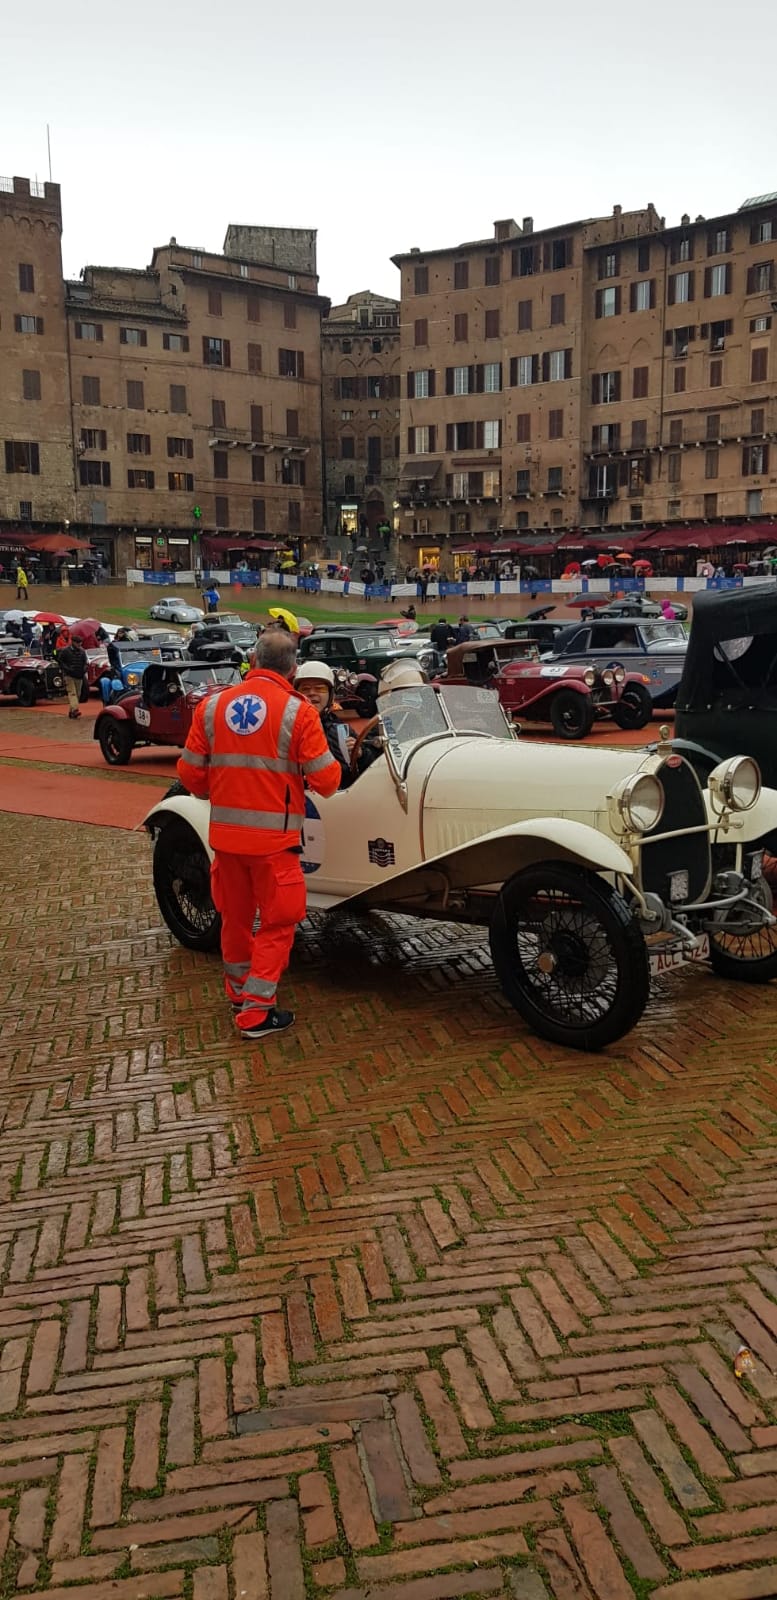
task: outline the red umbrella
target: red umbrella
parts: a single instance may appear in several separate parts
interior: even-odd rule
[[[591,594],[582,594],[566,599],[563,603],[572,608],[589,608],[594,609],[607,603],[609,598],[607,595]]]
[[[71,638],[79,640],[86,649],[95,649],[100,643],[97,637],[97,631],[101,626],[100,622],[93,618],[83,618],[71,626]]]
[[[34,614],[33,620],[41,624],[52,623],[58,625],[66,625],[66,620],[61,614],[45,611],[40,611]]]

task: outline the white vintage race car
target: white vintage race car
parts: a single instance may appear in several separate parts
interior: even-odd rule
[[[384,700],[380,728],[383,751],[351,787],[327,799],[308,797],[303,853],[310,909],[371,908],[487,925],[495,970],[505,995],[538,1035],[589,1051],[614,1042],[636,1024],[647,1002],[651,974],[705,958],[723,976],[761,983],[777,975],[777,928],[758,841],[777,826],[777,791],[762,789],[757,764],[747,756],[720,762],[703,791],[692,769],[665,738],[654,751],[572,747],[516,740],[492,691],[470,687],[425,685],[397,690]],[[178,788],[153,808],[144,823],[154,840],[153,874],[160,911],[175,937],[189,949],[218,949],[220,924],[209,895],[208,805]]]

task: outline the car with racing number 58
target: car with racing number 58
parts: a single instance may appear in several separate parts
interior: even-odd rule
[[[716,972],[752,983],[777,977],[777,924],[757,842],[777,824],[777,791],[762,789],[757,762],[739,755],[718,763],[703,787],[692,768],[665,737],[654,751],[535,743],[516,738],[492,689],[444,683],[398,688],[381,700],[381,715],[363,727],[350,757],[356,774],[364,737],[379,737],[383,750],[350,786],[327,799],[308,797],[302,859],[308,882],[308,906],[315,911],[374,909],[487,926],[495,971],[504,994],[535,1032],[564,1045],[595,1051],[618,1040],[638,1022],[649,997],[651,976],[690,962],[708,961]],[[209,891],[208,802],[178,791],[159,801],[144,820],[153,841],[153,877],[161,914],[178,941],[190,949],[217,950],[220,924]]]

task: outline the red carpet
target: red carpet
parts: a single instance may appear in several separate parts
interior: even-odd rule
[[[167,781],[152,785],[138,785],[114,779],[108,782],[95,778],[67,774],[57,771],[31,773],[20,768],[2,767],[0,771],[0,811],[24,815],[37,816],[130,830],[136,827],[167,787]]]
[[[84,733],[83,739],[61,740],[4,729],[0,733],[0,758],[49,763],[59,766],[75,766],[125,775],[135,772],[139,775],[153,774],[172,780],[175,774],[175,765],[180,752],[175,747],[148,747],[135,750],[126,768],[119,769],[109,767],[101,753],[99,744],[92,738],[91,727]]]

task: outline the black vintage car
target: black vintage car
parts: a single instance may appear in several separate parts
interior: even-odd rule
[[[677,743],[703,779],[720,759],[743,752],[758,760],[765,785],[777,788],[777,586],[767,585],[723,592],[702,592],[696,597],[686,656],[676,701],[675,732]]]
[[[344,669],[351,674],[368,673],[377,679],[385,666],[397,659],[412,659],[430,677],[440,672],[445,660],[424,634],[402,635],[394,628],[377,626],[318,628],[312,634],[300,641],[299,661],[324,660],[335,670]]]

